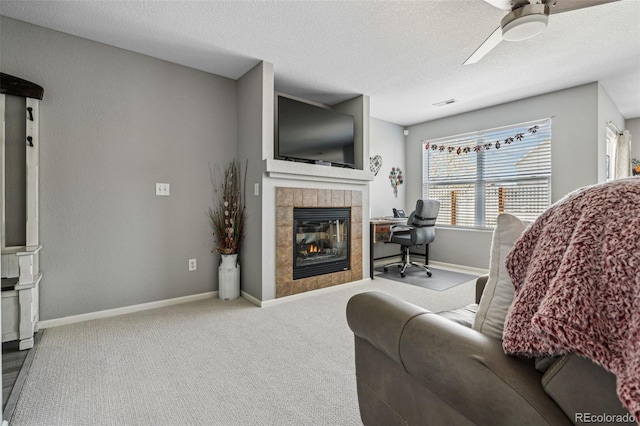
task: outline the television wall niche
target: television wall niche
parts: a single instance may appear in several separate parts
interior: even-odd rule
[[[352,115],[345,112],[340,112],[326,106],[301,99],[282,94],[276,94],[275,98],[274,151],[276,159],[351,168],[362,168],[361,162],[362,152],[361,143],[356,143],[356,118]]]

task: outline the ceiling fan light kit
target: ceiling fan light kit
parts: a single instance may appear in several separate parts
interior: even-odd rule
[[[502,10],[511,10],[501,21],[501,25],[481,44],[462,65],[467,65],[476,63],[498,45],[502,40],[513,41],[519,41],[532,38],[544,30],[547,26],[549,14],[565,12],[615,2],[620,0],[484,0],[488,3]]]
[[[514,10],[505,16],[501,21],[502,35],[503,39],[509,41],[522,41],[536,36],[546,28],[548,22],[549,8],[546,4],[530,4]]]

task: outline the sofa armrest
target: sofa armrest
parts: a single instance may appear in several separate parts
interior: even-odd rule
[[[579,413],[606,413],[610,415],[630,418],[630,414],[621,402],[616,393],[616,376],[591,360],[574,353],[569,353],[558,358],[545,373],[542,379],[543,386],[548,395],[558,404],[569,417],[577,421]]]
[[[500,341],[423,309],[380,293],[363,293],[352,297],[347,308],[347,316],[350,327],[357,336],[366,340],[397,363],[416,380],[450,406],[476,424],[572,424],[555,403],[545,393],[541,384],[541,374],[536,371],[532,360],[504,355]]]
[[[476,282],[475,301],[476,304],[479,304],[483,293],[484,289],[486,286],[488,279],[488,275],[484,275],[477,278]]]
[[[348,302],[346,311],[348,324],[354,334],[368,341],[387,356],[396,362],[400,364],[399,342],[403,329],[412,318],[430,312],[422,308],[378,292],[367,292],[353,296]]]
[[[548,397],[541,384],[541,374],[535,370],[533,360],[505,355],[503,351],[501,341],[436,315],[424,315],[413,320],[405,327],[399,349],[401,360],[407,372],[428,388],[437,390],[438,396],[474,422],[480,424],[495,424],[501,420],[510,423],[517,421],[524,425],[523,418],[534,424],[571,424],[569,420],[555,403]]]

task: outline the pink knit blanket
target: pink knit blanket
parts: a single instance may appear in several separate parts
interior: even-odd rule
[[[574,351],[591,359],[616,375],[618,396],[635,418],[640,420],[640,178],[634,177],[580,189],[568,195],[548,209],[522,234],[507,258],[506,266],[515,287],[515,296],[506,319],[502,347],[507,353],[533,356],[561,354]]]

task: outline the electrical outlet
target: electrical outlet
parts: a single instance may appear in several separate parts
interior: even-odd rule
[[[169,196],[170,194],[170,184],[168,183],[156,183],[156,196]]]
[[[188,269],[189,271],[193,271],[197,270],[197,264],[196,259],[189,259],[188,262]]]

